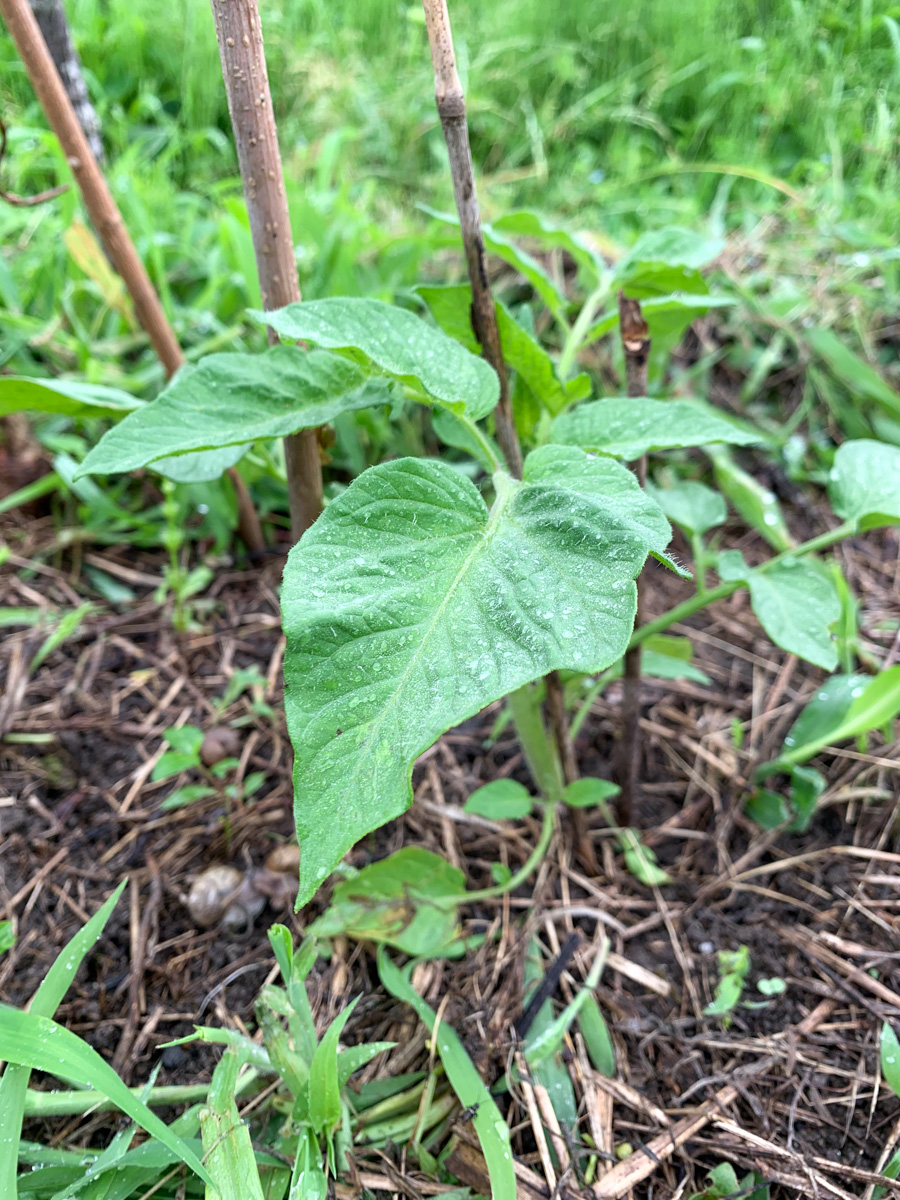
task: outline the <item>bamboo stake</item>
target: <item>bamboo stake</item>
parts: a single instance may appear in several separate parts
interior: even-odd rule
[[[224,80],[251,229],[264,310],[276,309],[301,300],[288,210],[257,0],[211,0]],[[303,430],[284,439],[292,533],[295,540],[315,521],[322,509],[322,473],[317,430]],[[269,329],[270,345],[278,340],[273,330]]]
[[[0,11],[12,37],[49,123],[57,137],[81,192],[92,223],[112,264],[121,277],[134,303],[135,312],[169,378],[184,364],[184,356],[156,292],[130,237],[121,215],[74,110],[36,20],[26,0],[0,0]],[[263,552],[264,544],[260,523],[248,491],[238,471],[232,467],[227,471],[237,495],[241,535],[250,553]]]
[[[641,646],[637,645],[625,652],[620,737],[618,752],[617,776],[621,791],[617,801],[617,815],[620,825],[627,826],[632,824],[638,780],[638,762],[640,743]],[[627,299],[620,290],[618,298],[621,336],[625,361],[626,391],[629,397],[646,396],[648,363],[651,340],[638,300]],[[643,584],[640,575],[636,581],[637,597],[636,626],[642,624]],[[634,466],[635,473],[641,486],[645,485],[647,472],[647,456],[643,455]]]

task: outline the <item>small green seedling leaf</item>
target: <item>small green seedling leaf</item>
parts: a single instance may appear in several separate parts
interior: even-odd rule
[[[635,608],[634,578],[649,551],[662,555],[671,533],[667,521],[627,469],[610,459],[592,459],[580,450],[547,446],[528,455],[523,482],[496,474],[497,497],[490,512],[475,487],[451,467],[432,460],[401,459],[369,469],[335,500],[292,551],[285,571],[282,599],[286,638],[286,715],[295,753],[295,816],[301,848],[300,904],[306,901],[358,838],[403,812],[411,802],[411,765],[441,734],[495,700],[556,668],[596,673],[621,657],[630,636]]]
[[[445,953],[458,935],[457,910],[453,901],[457,896],[462,903],[465,893],[465,875],[438,855],[419,847],[407,847],[382,860],[365,867],[350,879],[336,885],[330,906],[309,928],[310,936],[333,937],[340,933],[356,938],[392,945],[410,955],[433,956]]]
[[[162,733],[163,740],[175,750],[184,753],[198,756],[204,737],[203,731],[198,727],[190,725],[167,729]]]
[[[657,865],[656,855],[652,849],[644,845],[634,830],[626,828],[620,831],[619,839],[624,855],[626,867],[635,879],[647,886],[660,886],[671,882],[669,875]]]
[[[87,474],[112,474],[155,464],[159,460],[198,451],[209,451],[284,436],[327,423],[341,413],[391,402],[392,391],[386,380],[369,377],[357,364],[323,351],[305,352],[289,346],[275,346],[258,355],[216,354],[204,358],[195,368],[183,368],[156,399],[132,413],[103,436],[75,472],[75,479]]]
[[[885,1021],[882,1027],[880,1045],[880,1056],[882,1073],[886,1082],[896,1095],[900,1098],[900,1043],[890,1023]]]
[[[412,987],[408,980],[409,967],[402,973],[393,963],[381,946],[378,952],[378,970],[383,985],[390,994],[410,1005],[431,1033],[451,1086],[464,1109],[474,1109],[472,1123],[482,1148],[490,1179],[492,1200],[515,1200],[517,1193],[509,1129],[489,1091],[477,1071],[454,1030],[443,1020],[438,1022],[437,1015]]]
[[[828,484],[829,495],[834,510],[842,519],[856,522],[861,530],[865,530],[900,523],[900,448],[867,439],[845,442],[836,452]]]
[[[291,304],[278,310],[263,312],[250,311],[248,315],[285,338],[310,341],[326,349],[356,351],[383,370],[404,381],[417,381],[430,396],[453,407],[460,406],[470,418],[477,420],[488,415],[499,400],[499,381],[495,372],[486,361],[409,311],[373,299],[351,298],[330,298],[309,302]]]
[[[715,991],[714,1000],[703,1010],[706,1015],[727,1015],[736,1007],[740,999],[750,967],[750,955],[747,946],[741,945],[736,952],[720,951],[718,956],[720,975],[720,979]]]
[[[837,666],[837,651],[829,628],[839,619],[841,606],[831,575],[822,565],[807,559],[778,562],[766,570],[750,569],[739,551],[725,551],[718,556],[717,568],[723,581],[741,580],[747,582],[754,612],[765,631],[777,646],[828,671]]]
[[[770,978],[762,978],[757,981],[757,988],[760,993],[768,997],[772,997],[782,995],[786,991],[787,985],[784,979],[776,977]]]
[[[498,779],[476,790],[465,803],[464,810],[493,820],[519,819],[528,815],[533,807],[533,797],[523,785],[511,779]]]
[[[717,492],[701,483],[692,481],[679,481],[671,487],[657,487],[648,482],[647,491],[657,502],[669,520],[690,535],[702,536],[711,529],[724,523],[727,517],[727,509],[723,497]]]
[[[578,1016],[578,1021],[588,1055],[595,1069],[608,1078],[615,1078],[617,1071],[615,1049],[608,1026],[593,995],[587,997]]]
[[[761,435],[728,419],[697,401],[660,401],[645,397],[604,399],[583,404],[555,419],[552,429],[552,439],[558,444],[579,446],[583,449],[633,461],[646,453],[665,449],[701,446],[719,442],[744,445],[762,441]]]
[[[142,406],[140,401],[127,393],[118,389],[77,381],[54,379],[37,379],[4,375],[0,380],[0,416],[22,411],[47,413],[76,418],[120,417]]]
[[[7,919],[0,922],[0,955],[11,949],[15,943],[15,937],[13,923]]]
[[[644,641],[641,659],[642,676],[665,679],[688,679],[707,686],[711,681],[709,676],[691,663],[693,649],[689,639],[664,635],[653,635]]]
[[[811,721],[804,729],[809,728],[808,740],[801,741],[796,731],[799,721],[787,736],[793,740],[790,746],[786,737],[784,750],[778,759],[759,768],[757,773],[760,778],[793,764],[805,762],[828,744],[835,743],[887,726],[900,712],[900,666],[894,666],[880,673],[860,691],[858,686],[852,689],[853,699],[840,718],[836,716],[834,723],[827,727],[817,720],[814,727]]]
[[[609,781],[598,778],[588,777],[583,777],[568,784],[563,793],[563,800],[566,805],[575,808],[587,808],[599,805],[616,796],[620,791],[619,786]]]

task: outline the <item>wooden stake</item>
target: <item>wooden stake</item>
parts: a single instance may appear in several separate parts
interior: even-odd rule
[[[12,37],[49,123],[58,139],[81,192],[92,223],[112,264],[123,280],[134,303],[135,312],[169,378],[185,361],[180,346],[151,281],[129,235],[122,217],[73,108],[35,18],[26,0],[0,0],[0,11]],[[233,466],[228,472],[237,496],[241,537],[250,552],[263,552],[264,544],[260,523],[244,481]]]
[[[638,762],[640,746],[640,732],[641,646],[625,651],[620,733],[618,751],[617,776],[621,791],[617,801],[617,815],[620,825],[627,826],[632,824],[638,780]],[[625,360],[626,390],[629,397],[646,396],[648,363],[651,342],[638,300],[627,299],[620,290],[618,298],[620,321],[620,332]],[[634,471],[642,488],[646,482],[647,458],[645,454],[637,462]],[[636,626],[642,622],[642,578],[636,580],[637,592]]]
[[[264,50],[257,0],[211,0],[224,80],[251,229],[264,310],[276,309],[301,300],[293,242]],[[322,474],[317,431],[312,428],[284,438],[292,533],[295,540],[315,521],[322,509]],[[269,329],[270,345],[278,339]]]
[[[520,480],[522,476],[522,458],[511,405],[507,371],[503,356],[494,303],[486,271],[485,252],[467,125],[465,100],[456,66],[452,36],[446,0],[422,0],[434,70],[436,103],[447,148],[473,298],[471,318],[474,332],[485,358],[497,373],[500,383],[500,398],[494,415],[497,438],[511,475]]]

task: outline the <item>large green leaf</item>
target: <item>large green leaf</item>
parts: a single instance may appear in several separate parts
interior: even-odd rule
[[[250,316],[275,330],[281,337],[310,341],[327,349],[356,351],[383,370],[404,380],[417,381],[434,398],[452,406],[461,405],[472,419],[484,418],[493,410],[499,397],[499,382],[496,374],[487,362],[411,312],[374,299],[352,298],[330,298],[316,301],[292,304],[266,313],[250,311]]]
[[[672,227],[646,233],[639,238],[625,258],[617,264],[614,273],[616,284],[630,297],[642,299],[680,291],[705,293],[709,290],[698,269],[713,259],[721,250],[724,244],[721,240],[708,238],[678,227]]]
[[[104,474],[133,470],[176,455],[243,445],[259,439],[279,437],[326,423],[342,412],[387,403],[391,394],[386,380],[369,378],[359,366],[324,351],[303,352],[293,347],[275,346],[257,356],[229,353],[209,355],[193,369],[181,371],[155,400],[135,411],[108,432],[80,465],[75,478],[91,473]]]
[[[512,234],[532,238],[549,248],[560,248],[568,252],[583,270],[596,281],[607,270],[602,256],[592,243],[588,235],[575,231],[571,231],[554,223],[543,214],[528,210],[519,210],[502,215],[491,223],[492,234]]]
[[[442,857],[421,847],[408,846],[363,868],[351,878],[336,885],[329,905],[308,929],[309,936],[330,939],[344,933],[355,939],[392,945],[411,956],[436,957],[443,954],[459,934],[456,908],[447,902],[449,897],[458,896],[461,903],[465,894],[465,875]]]
[[[840,601],[830,575],[824,567],[812,560],[782,561],[765,570],[756,570],[748,567],[739,551],[726,551],[719,555],[717,570],[724,581],[743,580],[747,583],[754,612],[765,631],[777,646],[827,670],[833,670],[837,663],[837,650],[829,628],[840,617]]]
[[[561,415],[553,422],[552,437],[555,442],[602,453],[632,461],[651,451],[704,445],[717,442],[745,445],[762,441],[761,435],[724,417],[698,402],[656,400],[644,397],[605,399],[587,403]]]
[[[860,529],[865,530],[900,522],[900,448],[867,439],[845,442],[835,453],[829,484],[829,495],[835,511],[842,519],[857,521]]]
[[[624,466],[571,448],[545,447],[528,456],[523,482],[496,475],[497,498],[490,512],[472,483],[438,461],[403,459],[369,469],[336,499],[290,554],[281,598],[287,639],[285,708],[295,752],[295,815],[302,854],[300,900],[305,901],[357,839],[403,811],[411,803],[410,774],[413,762],[441,733],[507,693],[557,667],[593,673],[616,661],[628,642],[635,612],[635,579],[649,551],[662,555],[671,533],[667,521]]]
[[[94,417],[120,417],[142,406],[134,397],[118,389],[76,381],[52,379],[38,379],[14,376],[0,377],[0,416],[20,411],[44,412],[79,418]]]

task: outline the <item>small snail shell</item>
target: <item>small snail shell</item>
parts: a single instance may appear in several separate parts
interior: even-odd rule
[[[286,843],[271,850],[264,863],[267,869],[274,872],[298,874],[300,861],[300,846],[296,843]]]
[[[226,758],[235,757],[240,747],[240,738],[235,731],[227,727],[220,726],[210,729],[204,737],[200,749],[200,756],[203,763],[207,766],[212,766]]]
[[[243,881],[244,877],[242,872],[233,867],[221,864],[217,864],[203,871],[193,882],[187,901],[187,907],[194,923],[203,929],[214,925],[222,918]]]

